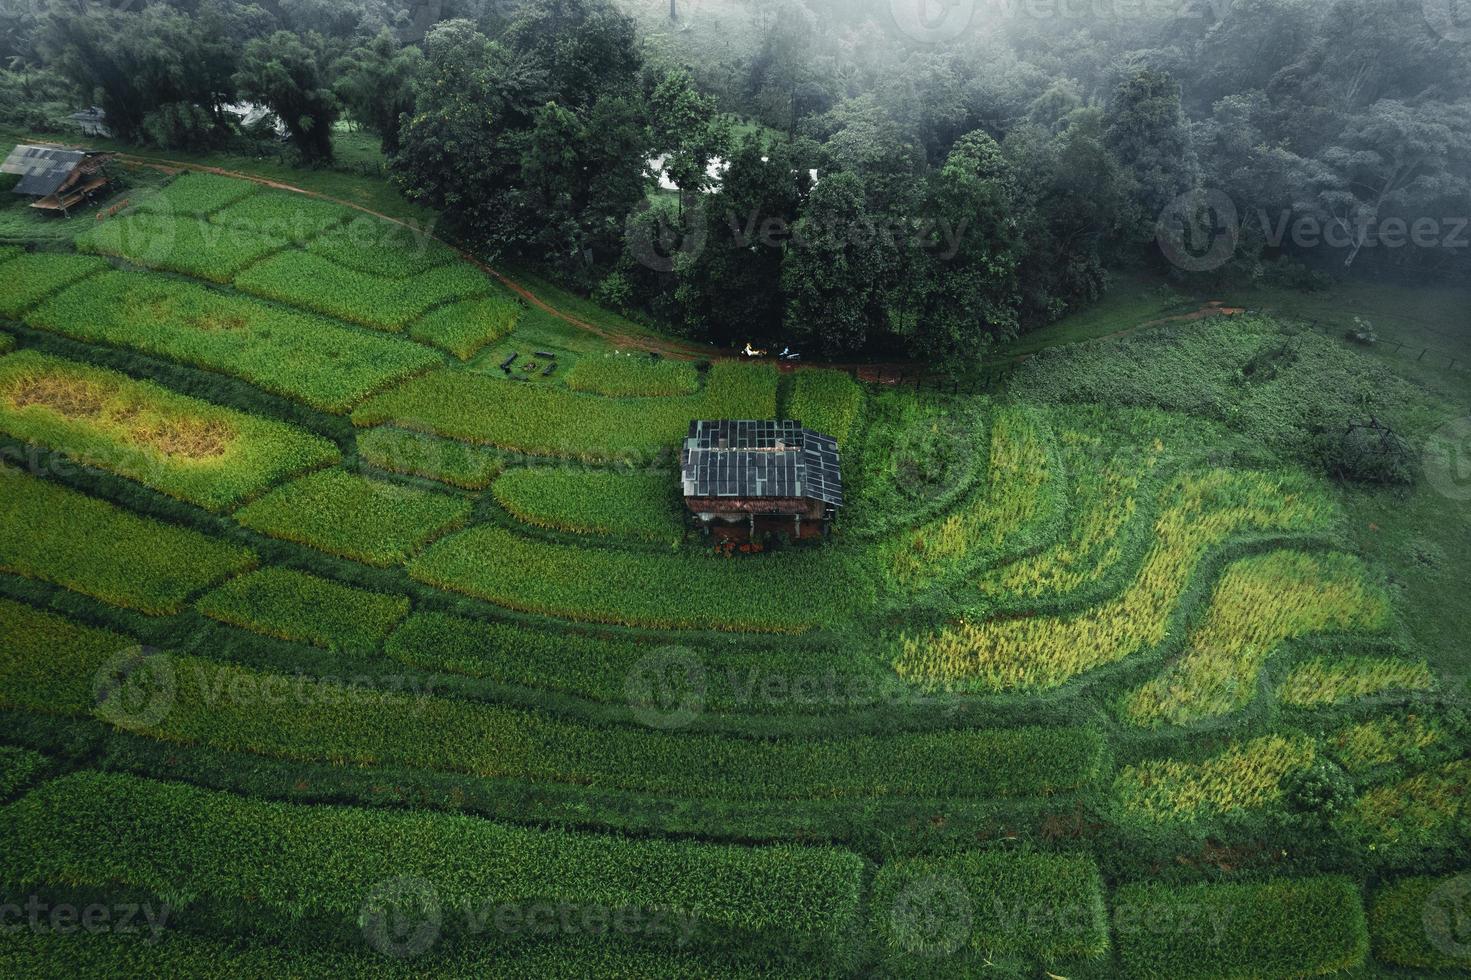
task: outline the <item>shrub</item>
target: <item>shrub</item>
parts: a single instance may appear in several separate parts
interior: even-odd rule
[[[464,263],[436,267],[404,280],[384,279],[343,267],[309,253],[293,252],[276,256],[251,267],[236,278],[235,285],[244,291],[380,330],[398,332],[432,308],[443,303],[492,295],[498,287],[482,272]]]
[[[30,783],[49,769],[50,763],[46,757],[34,751],[7,746],[0,746],[0,800],[7,798]]]
[[[1228,567],[1215,589],[1204,623],[1190,634],[1184,654],[1154,679],[1124,698],[1123,716],[1135,725],[1186,724],[1241,709],[1255,697],[1260,670],[1283,641],[1311,633],[1330,631],[1380,631],[1389,624],[1388,598],[1365,582],[1366,570],[1357,559],[1341,554],[1312,555],[1300,552],[1280,551],[1241,560]]]
[[[332,650],[358,652],[375,650],[410,610],[409,598],[365,591],[311,575],[281,568],[267,568],[233,579],[201,599],[196,606],[206,616],[253,631],[291,641],[301,641]]]
[[[1126,816],[1154,822],[1179,821],[1189,822],[1208,817],[1262,808],[1282,799],[1282,783],[1288,776],[1309,767],[1315,759],[1314,743],[1308,738],[1271,735],[1236,744],[1215,756],[1197,763],[1168,759],[1146,761],[1122,770],[1115,781],[1115,794]]]
[[[191,216],[208,215],[244,198],[260,192],[260,186],[254,183],[207,173],[184,173],[162,189],[142,199],[132,210]]]
[[[268,535],[301,543],[337,555],[384,567],[404,562],[431,541],[465,522],[472,508],[469,500],[333,470],[323,470],[287,484],[239,511],[234,517],[243,525]]]
[[[1122,597],[1075,615],[987,621],[949,628],[930,636],[904,636],[896,666],[901,675],[921,682],[958,684],[968,690],[993,691],[1015,688],[1052,689],[1091,669],[1120,660],[1160,644],[1168,636],[1171,614],[1187,592],[1193,572],[1211,549],[1242,533],[1266,531],[1308,533],[1328,529],[1336,516],[1329,501],[1298,475],[1222,470],[1186,474],[1165,491],[1165,505],[1154,527],[1154,542],[1137,576]]]
[[[23,351],[0,361],[0,432],[63,452],[82,463],[116,472],[175,497],[215,510],[225,509],[287,476],[340,460],[333,443],[287,425],[221,407],[119,374],[31,351]]]
[[[286,246],[285,240],[233,227],[214,225],[202,218],[141,213],[111,218],[79,234],[75,241],[80,252],[121,257],[136,265],[176,272],[220,283],[228,283],[247,267]]]
[[[1090,857],[1006,852],[970,852],[955,856],[901,859],[887,863],[876,874],[870,904],[874,925],[886,954],[894,958],[952,954],[963,948],[983,962],[1019,955],[1049,961],[1077,958],[1100,959],[1109,949],[1108,921],[1098,868]]]
[[[711,628],[736,631],[799,633],[836,619],[872,600],[871,587],[849,568],[844,557],[833,549],[794,551],[743,561],[698,554],[623,553],[527,539],[496,526],[478,526],[437,543],[410,566],[410,575],[429,584],[483,598],[507,608],[578,620],[665,629]]]
[[[574,390],[613,397],[644,397],[690,395],[699,389],[699,375],[690,362],[655,358],[647,355],[614,353],[599,357],[584,357],[578,360],[566,377],[567,385]]]
[[[244,229],[269,238],[279,239],[300,245],[333,228],[344,224],[359,212],[341,205],[302,194],[271,190],[265,190],[245,198],[211,215],[210,223]]]
[[[251,551],[223,543],[188,529],[137,516],[103,502],[0,466],[0,570],[49,581],[115,605],[155,614],[179,612],[190,596],[228,576],[249,568],[257,561]]]
[[[64,287],[106,268],[105,261],[94,257],[52,253],[27,253],[4,263],[4,274],[0,276],[0,316],[17,319],[27,310]]]
[[[1407,878],[1381,888],[1374,896],[1369,914],[1369,926],[1373,951],[1377,960],[1397,967],[1427,970],[1465,970],[1471,966],[1471,955],[1467,952],[1464,930],[1465,900],[1471,889],[1471,875]]]
[[[1343,878],[1276,879],[1258,884],[1130,885],[1117,891],[1115,916],[1127,916],[1128,927],[1116,930],[1120,962],[1127,977],[1179,980],[1236,977],[1272,980],[1329,974],[1361,966],[1368,952],[1367,926],[1358,886]]]
[[[1351,656],[1347,657],[1319,657],[1300,663],[1293,668],[1279,690],[1279,695],[1285,703],[1301,707],[1315,708],[1344,703],[1396,690],[1411,691],[1429,691],[1435,688],[1434,675],[1426,663],[1386,657]]]
[[[131,348],[243,379],[262,388],[325,411],[342,413],[374,391],[443,361],[441,355],[404,340],[361,332],[313,315],[291,312],[244,297],[222,294],[191,283],[131,272],[111,272],[59,294],[25,317],[30,325],[88,342]]]
[[[180,894],[266,910],[289,920],[304,916],[335,921],[355,932],[384,884],[409,878],[425,881],[443,907],[460,913],[538,902],[618,908],[675,910],[692,918],[698,929],[750,934],[773,933],[812,942],[832,953],[856,929],[864,861],[856,855],[830,848],[754,847],[620,838],[506,826],[459,815],[302,806],[244,799],[232,795],[118,774],[81,772],[47,783],[8,808],[1,833],[7,879],[27,886],[58,878],[85,885],[122,884],[171,898]]]
[[[308,251],[341,266],[369,275],[385,278],[408,278],[440,266],[459,261],[461,257],[455,250],[433,239],[427,231],[365,215],[359,215],[344,226],[331,229],[308,244]]]
[[[555,456],[596,462],[653,455],[674,445],[686,435],[690,420],[703,417],[768,418],[775,409],[776,375],[768,366],[763,374],[722,372],[716,365],[703,395],[642,401],[602,399],[549,386],[529,386],[466,371],[445,369],[415,378],[361,405],[353,414],[353,422],[361,428],[386,423],[532,455]]]
[[[807,427],[831,436],[842,446],[847,443],[863,403],[863,390],[845,371],[801,370],[796,374],[792,393],[786,414]]]
[[[630,473],[543,467],[510,469],[492,487],[496,500],[517,519],[531,525],[579,534],[618,536],[677,543],[683,532],[676,475],[666,472]]]
[[[447,439],[385,426],[365,432],[357,437],[357,448],[362,459],[371,465],[392,472],[417,476],[472,490],[486,489],[503,468],[503,459],[492,451]]]
[[[1299,824],[1314,830],[1325,829],[1344,814],[1352,803],[1353,791],[1352,785],[1342,770],[1319,757],[1310,767],[1292,772],[1282,782],[1282,794],[1286,811],[1294,816]]]
[[[508,295],[493,295],[484,298],[461,301],[432,310],[409,327],[409,335],[415,340],[433,345],[451,353],[465,362],[481,349],[510,335],[518,324],[522,311],[520,304]]]

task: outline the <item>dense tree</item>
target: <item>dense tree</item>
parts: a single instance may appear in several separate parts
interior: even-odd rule
[[[304,39],[285,31],[278,31],[266,37],[253,40],[245,46],[235,83],[242,97],[266,106],[281,120],[293,145],[307,162],[323,162],[332,159],[332,129],[341,110],[341,104],[326,82],[320,67],[325,43],[319,35],[309,34]]]
[[[1131,201],[1135,208],[1130,222],[1143,240],[1152,237],[1155,222],[1169,204],[1196,183],[1197,168],[1188,125],[1181,109],[1179,84],[1167,74],[1145,67],[1131,73],[1117,86],[1109,105],[1105,143],[1124,168],[1131,183]]]
[[[654,85],[647,102],[652,126],[653,150],[663,157],[663,171],[680,191],[682,203],[687,203],[713,186],[709,171],[712,161],[729,151],[729,126],[716,113],[714,100],[696,91],[688,73],[682,69],[665,73]]]
[[[413,107],[412,78],[419,69],[422,58],[422,51],[416,46],[401,47],[388,29],[384,28],[371,41],[352,50],[333,65],[334,89],[349,116],[357,123],[380,136],[382,151],[389,156],[398,151],[400,118],[411,112]]]
[[[782,269],[782,288],[787,297],[785,332],[792,340],[830,355],[857,350],[888,331],[884,270],[893,266],[897,257],[896,244],[868,211],[863,178],[849,171],[825,175],[812,191],[793,230],[793,238]]]

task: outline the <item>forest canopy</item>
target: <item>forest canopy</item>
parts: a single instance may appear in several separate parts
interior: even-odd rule
[[[327,165],[341,123],[374,133],[400,190],[439,211],[455,234],[486,254],[541,265],[606,304],[689,336],[727,344],[765,337],[829,356],[889,349],[954,364],[1098,299],[1119,267],[1144,262],[1202,281],[1269,278],[1304,287],[1345,276],[1464,278],[1471,266],[1471,37],[1418,0],[1186,0],[949,4],[943,17],[919,17],[919,0],[453,0],[427,5],[399,0],[187,0],[74,4],[51,0],[0,0],[0,122],[29,131],[54,130],[71,110],[97,104],[115,138],[129,143],[195,150],[280,138],[304,165]],[[243,130],[240,103],[267,108],[280,126]]]

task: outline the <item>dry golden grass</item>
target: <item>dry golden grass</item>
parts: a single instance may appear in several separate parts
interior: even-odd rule
[[[1155,646],[1166,638],[1170,616],[1188,587],[1195,569],[1209,550],[1238,535],[1255,532],[1308,533],[1324,531],[1337,516],[1331,504],[1296,475],[1215,469],[1181,476],[1166,491],[1167,502],[1155,526],[1155,541],[1135,581],[1121,597],[1077,615],[960,623],[932,634],[903,637],[894,667],[900,675],[918,684],[987,692],[1021,688],[1045,690],[1056,687],[1089,670],[1118,661]]]
[[[1293,773],[1308,768],[1315,759],[1315,744],[1307,737],[1270,735],[1236,745],[1200,763],[1160,759],[1125,768],[1115,780],[1115,795],[1129,815],[1152,821],[1183,821],[1263,807],[1280,799],[1282,779]]]
[[[1300,707],[1315,708],[1344,703],[1393,691],[1429,691],[1435,688],[1435,677],[1424,661],[1409,661],[1391,657],[1360,656],[1356,657],[1321,657],[1306,661],[1294,667],[1279,690],[1279,697],[1285,703]]]

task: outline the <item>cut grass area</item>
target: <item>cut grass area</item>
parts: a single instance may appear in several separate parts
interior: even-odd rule
[[[375,650],[411,609],[408,597],[369,592],[301,572],[278,568],[267,568],[233,579],[201,599],[196,606],[206,616],[262,634],[311,644],[335,651],[361,652]]]
[[[1240,710],[1255,698],[1261,671],[1272,654],[1288,639],[1323,632],[1379,632],[1389,627],[1389,598],[1368,584],[1366,568],[1354,557],[1337,553],[1320,555],[1280,551],[1241,560],[1227,567],[1212,596],[1205,621],[1189,636],[1184,653],[1157,677],[1126,697],[1121,712],[1129,722],[1139,726],[1184,725]]]
[[[77,235],[76,246],[80,252],[118,257],[138,266],[175,272],[223,284],[230,283],[239,273],[266,256],[280,251],[288,245],[285,240],[233,226],[215,225],[201,217],[148,213],[134,213],[111,218]]]
[[[776,933],[838,953],[838,944],[857,929],[864,863],[857,855],[829,848],[753,847],[621,838],[507,826],[458,815],[304,806],[254,800],[126,775],[82,772],[51,781],[7,808],[1,831],[6,879],[27,886],[58,880],[93,886],[115,884],[171,895],[182,891],[241,909],[256,907],[287,922],[303,918],[327,920],[361,934],[364,914],[387,916],[384,882],[421,880],[444,908],[463,912],[531,902],[611,909],[678,910],[702,929],[743,934]]]
[[[247,549],[232,546],[187,529],[140,517],[103,502],[0,466],[0,570],[51,582],[118,606],[161,616],[178,612],[192,595],[255,564],[256,556]]]
[[[993,360],[1015,358],[1049,348],[1085,342],[1136,328],[1144,324],[1196,308],[1199,304],[1153,277],[1142,275],[1129,275],[1122,278],[1096,303],[1044,327],[1027,333],[997,348],[992,356]]]
[[[597,462],[630,458],[645,459],[675,445],[687,433],[690,420],[698,418],[772,418],[775,410],[777,376],[771,367],[721,363],[713,367],[705,391],[698,396],[644,400],[615,400],[580,394],[560,388],[519,384],[465,371],[447,369],[426,374],[364,403],[353,414],[353,423],[364,428],[385,423],[532,455],[557,456]]]
[[[119,374],[32,351],[22,351],[0,360],[0,432],[61,452],[82,463],[121,474],[174,497],[214,510],[226,509],[286,477],[341,459],[333,443],[288,425],[222,407]]]
[[[1010,957],[1023,956],[1049,962],[1080,959],[1100,960],[1110,948],[1108,921],[1101,877],[1092,857],[1002,852],[972,852],[955,856],[903,859],[883,864],[875,878],[870,906],[874,911],[873,920],[885,954],[899,965],[917,957],[938,958],[964,950],[974,958],[974,966]],[[1026,912],[1043,908],[1056,913],[1042,918]],[[960,966],[953,958],[946,965]]]
[[[37,253],[23,254],[6,262],[0,275],[0,316],[16,319],[49,296],[71,284],[106,268],[106,262],[96,257],[56,253]]]
[[[489,525],[476,527],[438,543],[410,565],[410,575],[429,584],[482,598],[507,608],[577,620],[654,628],[796,633],[838,621],[873,600],[872,587],[849,568],[846,557],[833,549],[794,551],[742,560],[689,553],[657,554],[619,552],[538,541]]]
[[[462,361],[468,361],[483,348],[504,339],[514,331],[522,313],[521,305],[506,293],[452,303],[431,311],[409,326],[409,335],[415,340],[435,346],[447,351]]]
[[[863,390],[846,372],[808,369],[797,372],[786,412],[787,416],[814,430],[832,436],[841,447],[848,441],[863,404]]]
[[[167,715],[129,720],[129,730],[169,741],[297,761],[353,767],[386,766],[667,795],[689,799],[756,800],[813,800],[878,797],[1020,799],[1076,792],[1094,787],[1107,764],[1105,743],[1097,733],[1075,728],[974,729],[837,738],[756,740],[742,737],[588,725],[479,702],[329,684],[306,684],[302,697],[279,697],[301,678],[261,672],[186,656],[162,654],[156,671],[178,679]],[[110,633],[73,626],[54,614],[0,604],[0,620],[17,626],[8,657],[0,662],[0,703],[83,716],[98,711],[93,679],[120,647]]]
[[[167,215],[193,217],[206,216],[259,192],[261,187],[255,183],[202,172],[182,174],[154,193],[141,198],[133,209],[141,212]]]
[[[475,267],[462,263],[439,266],[403,280],[390,280],[347,268],[309,253],[294,251],[273,256],[253,266],[235,279],[236,287],[254,294],[379,330],[399,332],[436,305],[491,295],[499,288]]]
[[[613,536],[676,544],[684,537],[677,477],[669,472],[625,473],[559,468],[522,468],[508,470],[492,485],[495,499],[518,520],[534,526],[578,534]]]
[[[134,272],[113,271],[60,293],[26,317],[27,324],[83,341],[129,348],[237,377],[267,390],[328,412],[343,413],[378,389],[444,361],[442,355],[407,341],[353,329],[318,316],[290,311],[246,297],[224,294],[193,283]]]
[[[335,203],[285,191],[264,190],[217,211],[209,217],[210,223],[245,230],[266,237],[301,245],[352,219],[356,212]]]
[[[901,675],[923,683],[944,683],[979,692],[1024,688],[1043,690],[1055,688],[1085,672],[1158,646],[1168,637],[1171,617],[1209,551],[1237,536],[1251,533],[1298,534],[1327,533],[1336,526],[1338,513],[1312,482],[1297,472],[1273,473],[1216,469],[1183,475],[1164,492],[1166,501],[1154,530],[1154,542],[1137,576],[1122,596],[1078,614],[966,623],[931,635],[903,637],[896,667]]]
[[[613,353],[600,357],[585,357],[578,360],[566,378],[567,386],[576,391],[613,397],[663,397],[694,394],[699,389],[699,375],[692,363],[661,359],[642,354]]]
[[[1435,677],[1426,663],[1389,657],[1366,656],[1315,657],[1294,666],[1279,690],[1279,697],[1286,704],[1308,708],[1323,708],[1394,692],[1421,692],[1434,690]]]
[[[234,517],[243,525],[267,535],[304,544],[336,555],[383,567],[405,562],[429,542],[465,522],[471,510],[471,502],[464,499],[334,470],[323,470],[287,484],[243,508]]]
[[[1115,793],[1127,818],[1151,822],[1186,822],[1265,807],[1280,800],[1282,781],[1291,774],[1308,768],[1316,757],[1314,743],[1305,737],[1270,735],[1234,745],[1215,756],[1197,763],[1168,759],[1147,761],[1121,770],[1115,784]]]
[[[362,460],[372,466],[390,472],[422,477],[466,489],[477,490],[488,488],[504,466],[504,459],[493,451],[424,433],[384,426],[361,433],[357,438],[357,449]]]
[[[1260,980],[1274,980],[1331,974],[1360,967],[1368,955],[1368,932],[1359,886],[1342,877],[1273,880],[1256,884],[1128,885],[1116,893],[1115,910],[1126,910],[1129,927],[1118,934],[1119,959],[1127,976],[1141,980],[1214,980],[1251,977]]]

